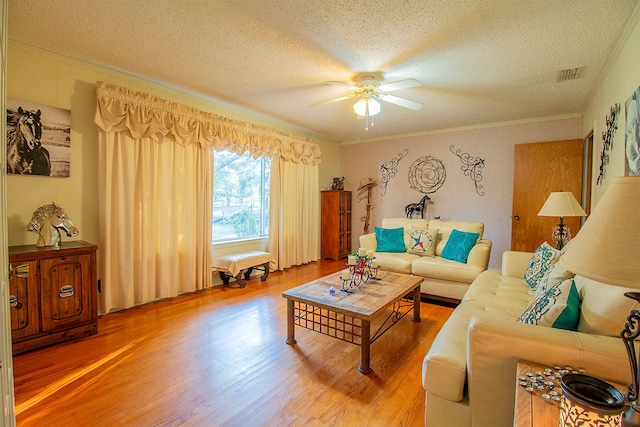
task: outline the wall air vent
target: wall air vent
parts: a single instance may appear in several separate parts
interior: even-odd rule
[[[581,69],[580,67],[576,67],[578,68],[565,69],[558,71],[556,80],[559,82],[570,80],[573,80],[579,78],[579,74]]]

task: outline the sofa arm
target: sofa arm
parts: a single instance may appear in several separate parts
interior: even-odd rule
[[[488,268],[490,256],[492,245],[492,241],[487,239],[479,239],[473,247],[469,253],[467,260],[467,264],[475,266],[480,267],[484,270]]]
[[[513,426],[516,368],[518,360],[526,360],[533,363],[548,366],[560,365],[586,369],[588,374],[610,381],[628,384],[630,375],[629,365],[624,344],[620,338],[588,334],[508,321],[488,312],[475,315],[470,322],[467,338],[467,372],[469,397],[474,425],[483,426]]]
[[[377,242],[375,233],[367,233],[369,234],[362,235],[359,237],[360,247],[366,248],[367,251],[374,251],[375,253],[377,246]]]
[[[533,255],[533,252],[513,251],[504,251],[502,258],[502,275],[508,277],[520,278],[521,279],[524,277],[524,273],[528,266]]]

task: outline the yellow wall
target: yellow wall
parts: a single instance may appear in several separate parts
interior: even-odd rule
[[[339,169],[338,144],[270,119],[233,108],[224,104],[173,89],[129,75],[65,57],[15,42],[10,42],[8,47],[7,74],[7,97],[71,110],[71,173],[69,178],[9,175],[7,181],[8,245],[35,244],[38,235],[25,231],[34,210],[44,204],[54,201],[63,207],[80,232],[77,239],[99,244],[98,203],[98,174],[97,126],[93,122],[96,104],[94,93],[96,81],[105,81],[224,116],[266,126],[286,132],[305,136],[321,144],[322,158],[319,174],[321,188],[333,176],[337,176]],[[264,241],[242,244],[243,249],[247,249],[254,245],[258,248],[264,247]],[[63,236],[63,241],[69,239]]]

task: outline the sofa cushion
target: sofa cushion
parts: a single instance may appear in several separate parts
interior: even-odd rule
[[[464,283],[471,283],[484,269],[481,267],[474,265],[460,263],[456,261],[445,259],[437,256],[433,258],[424,256],[426,257],[418,257],[412,261],[412,273],[419,276]]]
[[[481,273],[473,282],[464,297],[462,301],[476,301],[488,304],[497,296],[517,301],[517,306],[520,307],[518,314],[512,318],[516,319],[523,310],[527,307],[530,302],[531,298],[528,293],[529,289],[523,279],[515,278],[501,275],[499,271],[491,270],[486,270]]]
[[[373,262],[378,265],[380,269],[399,273],[408,274],[412,274],[412,261],[422,258],[416,254],[385,252],[376,252],[374,255],[375,258]]]
[[[377,245],[376,252],[405,252],[406,250],[404,238],[404,228],[382,228],[374,227],[374,231],[376,236]]]
[[[518,322],[544,326],[549,326],[560,329],[575,330],[577,329],[580,316],[580,301],[578,291],[572,278],[564,281],[558,285],[551,287],[534,299],[521,315],[518,319]]]
[[[429,229],[429,230],[420,229],[413,227],[411,234],[410,244],[407,248],[407,252],[410,253],[423,256],[435,257],[435,249],[437,242],[438,230]]]
[[[557,262],[561,254],[561,252],[552,247],[547,242],[543,242],[534,252],[530,262],[524,274],[524,278],[531,289],[535,289],[548,268]]]
[[[631,311],[640,309],[640,304],[624,295],[625,292],[637,292],[637,289],[614,286],[602,283],[576,275],[575,280],[582,301],[580,318],[577,331],[592,334],[620,337],[620,333],[624,327],[628,316]]]
[[[469,253],[475,244],[479,237],[479,233],[475,233],[465,232],[454,229],[451,233],[449,238],[441,254],[442,258],[448,259],[464,263],[466,263]]]

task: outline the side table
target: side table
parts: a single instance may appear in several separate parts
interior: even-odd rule
[[[524,387],[520,386],[518,377],[529,372],[544,371],[545,367],[540,365],[525,361],[519,360],[517,366],[517,373],[515,377],[515,385],[516,389],[514,415],[514,427],[556,427],[559,425],[560,411],[560,402],[555,402],[550,400],[546,400],[541,397],[541,393],[537,392],[529,393]],[[626,386],[614,383],[610,383],[624,393],[626,392]]]
[[[557,427],[559,422],[560,407],[559,403],[543,399],[539,393],[531,393],[526,391],[525,388],[519,385],[518,377],[528,372],[542,371],[545,367],[520,360],[517,365],[517,373],[515,377],[515,385],[516,389],[514,415],[514,427],[543,427],[550,426]]]

